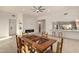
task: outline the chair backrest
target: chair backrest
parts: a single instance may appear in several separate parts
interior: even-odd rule
[[[63,34],[61,33],[60,41],[57,42],[57,46],[56,53],[62,53],[63,45]]]
[[[23,33],[22,31],[22,36],[27,35],[29,34],[27,33]]]
[[[16,35],[16,39],[17,47],[17,52],[20,53],[26,53],[26,47],[24,43],[21,39],[21,38]]]
[[[59,38],[60,38],[58,42],[57,40],[57,47],[56,52],[58,53],[62,53],[63,43],[63,33],[61,32],[59,32]]]
[[[48,38],[48,33],[43,32],[42,35],[44,37]]]
[[[59,31],[61,32],[58,32],[58,36],[59,38],[63,37],[63,32]]]
[[[16,34],[16,38],[17,48],[17,52],[20,53],[21,53],[21,41],[20,36],[19,38]]]

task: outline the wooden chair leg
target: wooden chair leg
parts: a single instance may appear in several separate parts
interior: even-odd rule
[[[63,37],[61,41],[60,53],[62,53],[63,45]]]
[[[17,48],[17,53],[19,53],[19,50]]]
[[[59,53],[59,43],[58,41],[57,46],[56,53]]]
[[[51,50],[53,53],[53,45],[51,45]]]

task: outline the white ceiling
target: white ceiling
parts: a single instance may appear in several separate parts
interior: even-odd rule
[[[41,12],[37,14],[38,13],[34,12],[33,11],[34,8],[31,6],[0,6],[0,12],[4,12],[13,13],[22,13],[28,15],[28,14],[31,15],[39,15],[40,13],[41,16],[47,14],[52,14],[50,13],[54,14],[58,13],[57,14],[61,12],[61,13],[70,12],[77,12],[78,14],[79,10],[79,6],[45,6],[43,7],[47,10],[43,10],[45,11],[41,13]]]

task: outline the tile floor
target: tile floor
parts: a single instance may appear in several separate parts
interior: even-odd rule
[[[2,40],[0,40],[0,53],[16,53],[16,43],[15,36],[11,37],[13,38]]]
[[[16,43],[15,36],[13,36],[13,37],[9,39],[3,40],[0,41],[0,53],[16,53]],[[64,42],[63,53],[79,53],[79,40],[75,40],[74,38],[74,40],[70,39],[64,39]]]

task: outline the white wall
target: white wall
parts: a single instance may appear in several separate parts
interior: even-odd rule
[[[17,13],[16,21],[17,19],[16,24],[16,34],[21,36],[23,31],[23,14],[21,13]],[[20,28],[21,28],[21,29],[20,30]]]
[[[37,17],[36,17],[32,15],[23,15],[23,30],[25,33],[25,30],[32,29],[34,29],[34,33],[37,33],[38,29],[37,31]]]
[[[8,36],[9,34],[9,15],[7,13],[1,12],[0,13],[0,37]]]

